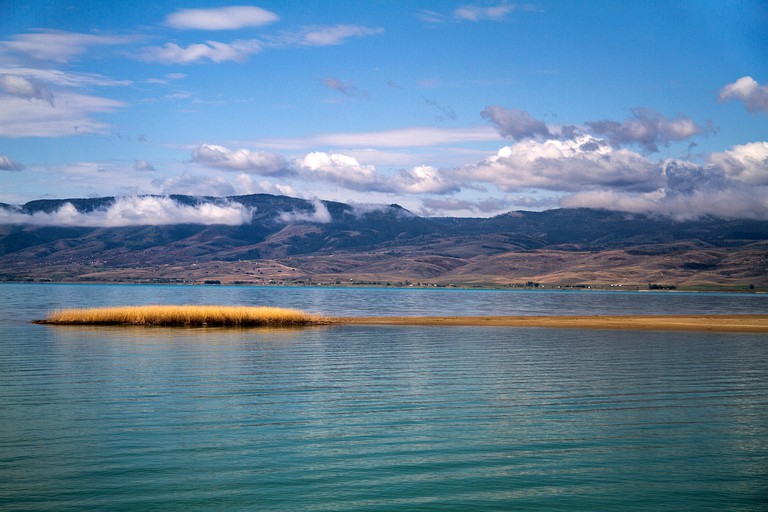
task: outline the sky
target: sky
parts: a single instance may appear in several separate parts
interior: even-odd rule
[[[0,0],[0,202],[15,206],[34,199],[117,196],[121,210],[86,219],[71,210],[35,222],[100,224],[115,213],[125,223],[151,220],[201,222],[248,222],[242,211],[187,211],[163,196],[178,194],[221,197],[261,193],[289,195],[314,201],[317,223],[330,220],[318,199],[340,201],[360,206],[396,203],[419,215],[488,217],[515,210],[591,207],[692,219],[708,216],[768,219],[768,3],[758,0],[633,2],[600,1],[515,3],[502,1],[286,0],[251,3],[137,0],[126,2]],[[0,224],[30,221],[17,212],[0,207]]]

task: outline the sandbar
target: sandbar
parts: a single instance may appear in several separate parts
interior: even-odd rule
[[[331,324],[395,326],[467,326],[553,328],[582,329],[646,330],[690,331],[735,332],[768,333],[768,315],[597,315],[593,316],[418,316],[343,317],[332,319]]]

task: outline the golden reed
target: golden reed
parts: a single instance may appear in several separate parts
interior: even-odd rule
[[[145,306],[131,306],[56,310],[45,319],[37,322],[44,324],[77,325],[131,325],[192,327],[197,326],[246,327],[259,326],[282,327],[321,325],[329,322],[323,317],[307,313],[300,310],[274,307],[225,306],[207,305],[147,305]]]

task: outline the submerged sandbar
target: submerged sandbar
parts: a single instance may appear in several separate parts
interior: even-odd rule
[[[338,323],[364,325],[456,326],[524,327],[587,329],[648,330],[743,332],[768,333],[768,315],[597,315],[593,316],[443,316],[409,317],[405,316],[391,317],[351,317],[334,319]]]
[[[367,317],[328,317],[291,309],[271,307],[196,305],[152,305],[99,308],[67,309],[54,311],[46,318],[35,323],[61,325],[133,325],[183,327],[219,326],[224,327],[250,327],[279,326],[292,327],[326,325],[432,326],[523,327],[585,329],[704,331],[768,333],[768,315],[639,315],[547,316],[389,316]]]

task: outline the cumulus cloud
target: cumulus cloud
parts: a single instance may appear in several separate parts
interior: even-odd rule
[[[300,196],[299,192],[289,185],[282,183],[274,183],[268,180],[263,180],[255,181],[251,175],[243,173],[239,173],[234,179],[236,191],[235,193],[240,195],[261,193],[277,195],[284,195],[292,197],[296,197]]]
[[[0,154],[0,170],[5,171],[19,171],[24,170],[25,166],[19,162],[15,161],[11,159],[5,155]]]
[[[637,194],[615,190],[592,190],[571,195],[561,200],[561,205],[565,207],[587,207],[666,216],[681,220],[690,220],[710,215],[726,218],[741,218],[768,219],[768,190],[756,191],[744,186],[736,186],[725,188],[698,188],[687,194],[668,193],[661,191],[650,193]]]
[[[278,215],[277,220],[285,224],[303,222],[325,224],[332,221],[332,216],[323,202],[317,199],[312,200],[313,212],[300,211],[284,212]]]
[[[481,113],[481,117],[491,123],[502,136],[518,140],[538,137],[547,139],[553,136],[546,124],[541,121],[536,119],[524,111],[512,108],[506,108],[498,106],[488,106]]]
[[[88,212],[81,212],[70,203],[66,203],[57,210],[49,213],[41,212],[30,214],[24,213],[17,209],[0,208],[0,224],[18,224],[86,227],[117,227],[151,225],[190,224],[217,225],[239,225],[251,223],[253,211],[238,203],[226,202],[217,203],[207,202],[200,202],[194,205],[181,204],[168,197],[145,196],[119,197],[108,206]]]
[[[730,150],[710,155],[709,162],[723,171],[726,176],[730,179],[754,185],[768,186],[768,142],[755,142],[747,144],[735,146]]]
[[[459,191],[460,187],[455,183],[443,176],[438,169],[430,166],[422,165],[413,168],[409,170],[403,169],[398,172],[394,179],[394,188],[400,191],[410,193],[431,193],[442,194]]]
[[[768,112],[768,85],[761,85],[750,76],[745,76],[726,86],[719,92],[718,101],[722,102],[734,99],[743,102],[747,110],[751,112]]]
[[[704,165],[678,160],[666,160],[657,165],[661,181],[655,190],[630,190],[621,188],[595,187],[576,192],[561,199],[561,205],[567,207],[587,207],[663,215],[681,219],[693,219],[708,215],[730,218],[745,218],[768,219],[768,143],[760,142],[737,146],[725,152],[712,154]]]
[[[537,141],[528,139],[500,149],[497,154],[476,165],[462,169],[461,174],[466,178],[493,184],[502,190],[511,191],[527,188],[535,188],[560,191],[575,191],[593,187],[651,190],[658,188],[660,180],[659,173],[654,164],[642,156],[629,150],[613,148],[601,140],[585,134],[574,139],[562,141],[558,140]]]
[[[735,146],[727,151],[711,154],[704,165],[687,161],[670,159],[659,162],[627,149],[618,148],[590,135],[580,135],[572,139],[539,141],[528,139],[503,148],[496,154],[475,165],[455,170],[451,175],[464,188],[473,182],[490,184],[503,191],[519,193],[517,198],[508,196],[508,200],[515,204],[537,208],[552,207],[556,199],[562,207],[586,207],[662,215],[682,219],[693,219],[708,215],[730,218],[753,218],[768,219],[768,142],[757,142]],[[447,200],[425,199],[425,207],[437,210],[472,209],[458,197]],[[538,195],[543,190],[542,201],[525,202],[526,195]]]
[[[173,43],[167,43],[162,46],[153,46],[142,48],[138,55],[141,60],[151,62],[158,62],[164,64],[189,64],[208,60],[215,63],[230,61],[237,62],[244,62],[250,55],[258,53],[263,49],[260,41],[253,39],[249,40],[237,40],[230,43],[225,43],[214,41],[208,41],[183,47]]]
[[[226,170],[235,170],[265,176],[272,176],[289,174],[288,165],[284,158],[278,154],[262,152],[253,152],[246,149],[230,150],[223,146],[207,144],[203,144],[192,153],[192,161],[211,167]]]
[[[704,134],[712,131],[711,126],[703,126],[696,123],[690,118],[680,113],[675,119],[667,119],[661,114],[650,109],[636,108],[631,111],[633,117],[620,123],[608,120],[590,121],[585,123],[594,133],[607,136],[611,143],[617,146],[629,144],[638,144],[645,150],[649,152],[659,152],[659,145],[667,146],[672,142],[685,140],[697,135]]]
[[[26,57],[42,61],[51,61],[59,63],[66,63],[85,52],[92,46],[109,46],[129,44],[138,40],[137,36],[74,33],[56,30],[40,30],[39,32],[14,35],[10,40],[0,42],[0,54]]]
[[[311,181],[318,180],[335,183],[344,187],[356,190],[381,190],[384,186],[379,177],[374,166],[361,164],[356,158],[341,154],[320,152],[312,152],[294,162],[297,171],[302,177]]]
[[[49,105],[54,106],[54,97],[50,90],[45,85],[16,74],[0,74],[0,90],[19,98],[31,100],[36,99],[42,100],[48,103]]]
[[[226,6],[226,7],[203,9],[180,9],[169,15],[166,19],[166,25],[178,29],[217,30],[232,30],[244,28],[261,26],[276,22],[279,18],[276,14],[255,6]]]

